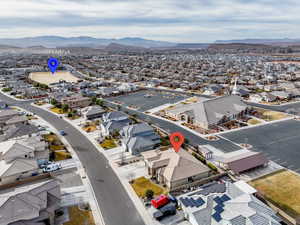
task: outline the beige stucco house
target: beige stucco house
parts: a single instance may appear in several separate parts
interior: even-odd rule
[[[141,153],[148,171],[148,174],[155,178],[160,183],[167,186],[171,190],[176,187],[196,181],[209,176],[210,169],[203,164],[186,151],[182,149],[177,153],[172,149],[164,151],[154,150]]]

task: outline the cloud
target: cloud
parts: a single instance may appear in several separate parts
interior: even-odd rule
[[[129,36],[138,36],[149,38],[182,42],[202,42],[213,41],[217,39],[253,38],[279,38],[288,35],[292,38],[300,37],[300,32],[298,28],[300,24],[300,4],[295,0],[280,1],[276,0],[188,0],[184,1],[180,0],[28,0],[24,1],[10,0],[0,4],[1,8],[0,21],[0,36],[5,37],[16,37],[42,35],[90,36],[113,38]]]

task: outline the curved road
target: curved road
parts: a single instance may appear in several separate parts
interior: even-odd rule
[[[85,168],[87,175],[89,178],[95,194],[105,222],[105,225],[143,225],[145,224],[130,198],[120,182],[117,176],[109,165],[109,163],[103,154],[99,152],[93,144],[79,131],[67,122],[46,111],[30,105],[31,101],[18,101],[8,97],[0,93],[0,99],[4,101],[10,105],[14,105],[36,114],[54,126],[57,130],[65,130],[67,134],[65,137],[76,152],[82,164]]]

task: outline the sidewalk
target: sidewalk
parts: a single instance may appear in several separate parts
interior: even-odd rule
[[[153,220],[148,213],[145,208],[141,201],[136,194],[129,183],[121,177],[119,173],[118,168],[108,157],[106,151],[97,143],[95,139],[91,137],[93,135],[90,135],[83,130],[77,125],[81,124],[84,119],[81,118],[73,121],[68,119],[63,116],[63,119],[66,121],[79,131],[88,138],[91,142],[106,158],[110,163],[110,165],[113,170],[119,179],[135,206],[137,210],[140,214],[146,225],[153,225]],[[33,104],[32,105],[34,106],[42,109],[52,113],[53,114],[59,117],[60,116],[56,114],[47,108],[47,106],[49,107],[50,105],[37,106]]]
[[[50,128],[49,130],[51,130],[57,134],[57,135],[66,147],[70,152],[75,162],[82,181],[87,191],[89,202],[95,222],[96,225],[105,225],[101,212],[99,207],[92,187],[88,178],[86,174],[79,158],[74,150],[64,136],[60,135],[58,130],[49,123],[41,118],[39,116],[35,115],[41,123],[39,124],[43,124]],[[16,107],[21,109],[24,111],[28,111],[24,109],[22,109],[24,108]],[[31,104],[36,107],[38,107],[34,104]],[[37,108],[41,108],[43,107],[39,107]],[[50,109],[49,112],[51,112]]]

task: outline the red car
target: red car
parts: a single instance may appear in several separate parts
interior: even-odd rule
[[[160,195],[160,196],[152,200],[151,199],[151,204],[157,209],[167,204],[167,202],[168,204],[170,200],[169,199],[166,195]]]

